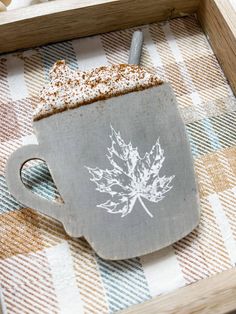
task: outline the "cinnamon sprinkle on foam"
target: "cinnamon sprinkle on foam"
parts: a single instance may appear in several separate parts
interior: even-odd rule
[[[152,74],[151,74],[141,67],[136,65],[123,64],[107,66],[104,66],[87,71],[73,71],[66,65],[65,61],[61,60],[56,62],[50,72],[50,83],[42,89],[39,104],[34,113],[34,120],[38,120],[56,113],[71,109],[97,101],[128,93],[130,92],[142,90],[151,87],[161,85],[162,81]]]

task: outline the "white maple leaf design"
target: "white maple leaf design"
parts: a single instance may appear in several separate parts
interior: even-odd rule
[[[164,155],[164,151],[161,147],[158,139],[148,154],[147,151],[142,159],[136,147],[134,149],[131,143],[126,144],[121,137],[120,132],[116,132],[111,125],[111,134],[110,136],[112,144],[108,150],[109,154],[107,156],[113,168],[104,170],[97,168],[92,168],[85,166],[93,177],[89,179],[97,185],[96,189],[97,191],[110,194],[111,198],[104,203],[96,206],[105,209],[110,213],[115,214],[120,213],[122,218],[130,213],[131,213],[136,201],[140,202],[143,208],[150,217],[154,217],[148,209],[144,203],[144,199],[149,200],[147,201],[158,203],[165,197],[166,193],[172,189],[171,182],[175,176],[165,177],[167,176],[160,177],[159,173],[165,159]]]

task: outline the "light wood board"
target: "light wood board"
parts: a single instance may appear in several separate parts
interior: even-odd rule
[[[165,314],[188,314],[192,313],[197,314],[221,314],[236,310],[236,268],[230,269],[232,270],[225,271],[210,278],[203,280],[191,285],[178,289],[175,291],[166,295],[160,296],[153,299],[142,304],[134,306],[120,313],[125,314],[158,314],[156,313]]]
[[[198,6],[199,0],[121,0],[60,0],[39,4],[25,8],[0,13],[0,52],[6,52],[24,48],[29,48],[53,42],[61,41],[111,31],[168,19],[173,17],[182,16],[196,12]]]
[[[209,40],[222,68],[224,71],[235,94],[236,94],[236,13],[230,2],[226,0],[202,0],[198,12],[198,18],[205,32],[209,38]]]

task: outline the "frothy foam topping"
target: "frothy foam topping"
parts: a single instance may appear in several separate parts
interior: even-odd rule
[[[155,76],[139,66],[135,65],[121,64],[118,65],[104,66],[87,71],[74,71],[69,68],[64,61],[57,61],[54,65],[50,72],[50,83],[44,87],[41,93],[39,104],[34,113],[34,120],[38,120],[56,113],[71,109],[97,101],[105,99],[135,91],[137,91],[162,84],[162,82]]]

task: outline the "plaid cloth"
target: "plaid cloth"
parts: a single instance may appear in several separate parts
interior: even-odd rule
[[[165,249],[143,257],[120,261],[106,261],[99,258],[84,239],[72,239],[66,235],[60,223],[21,205],[9,194],[4,177],[4,170],[7,158],[18,147],[34,140],[32,133],[32,109],[37,103],[38,92],[47,81],[49,69],[57,59],[66,59],[71,68],[83,70],[104,64],[119,63],[127,63],[133,29],[125,30],[88,38],[69,41],[22,52],[0,56],[0,244],[0,281],[3,299],[7,313],[46,313],[78,314],[87,313],[113,313],[156,296],[200,280],[235,266],[236,258],[236,100],[206,38],[194,17],[188,17],[142,27],[145,39],[141,64],[157,74],[163,79],[171,82],[176,94],[181,114],[186,125],[195,162],[195,167],[200,189],[201,205],[201,221],[198,227],[184,239]],[[44,197],[52,199],[60,197],[45,164],[32,162],[24,170],[24,181],[27,186]]]

